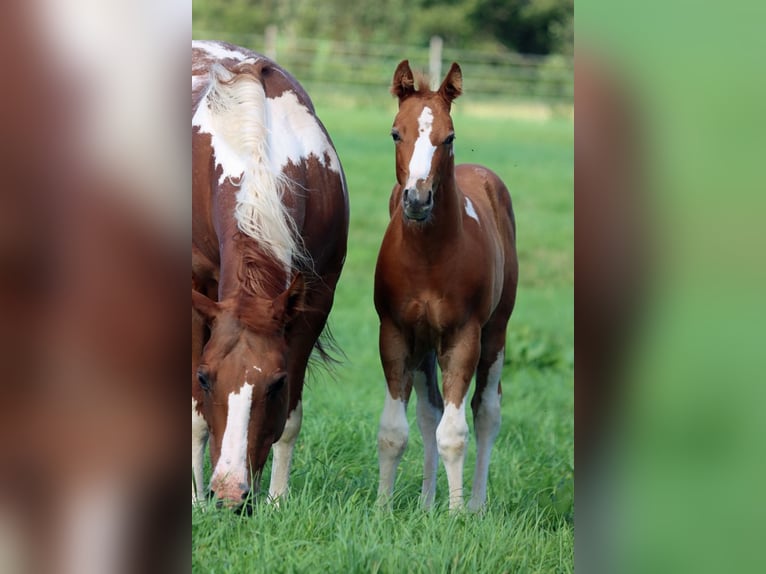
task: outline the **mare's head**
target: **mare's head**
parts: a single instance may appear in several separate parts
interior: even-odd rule
[[[206,318],[210,327],[210,337],[204,349],[197,373],[199,385],[204,392],[203,411],[211,432],[210,454],[214,471],[209,485],[215,496],[229,506],[239,506],[249,493],[251,476],[259,477],[273,443],[282,434],[287,416],[288,400],[285,328],[301,307],[304,296],[304,281],[299,273],[285,292],[272,300],[245,293],[233,299],[216,302],[193,290],[192,295],[193,306]]]
[[[399,109],[394,121],[391,134],[396,146],[396,178],[402,189],[402,204],[404,215],[409,220],[426,221],[430,215],[444,175],[452,173],[454,166],[453,143],[455,136],[450,112],[452,101],[462,93],[462,73],[457,63],[453,63],[437,92],[430,90],[422,79],[416,89],[414,76],[406,59],[397,66],[390,92],[399,99]]]

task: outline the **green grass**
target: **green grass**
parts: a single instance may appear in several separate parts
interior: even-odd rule
[[[193,571],[198,572],[418,572],[571,572],[573,568],[573,215],[573,126],[571,120],[558,118],[543,122],[481,118],[461,114],[459,102],[454,113],[457,161],[483,163],[500,174],[510,188],[517,216],[520,280],[517,307],[509,325],[507,355],[503,378],[502,427],[491,458],[488,507],[482,515],[450,515],[446,510],[446,476],[440,467],[435,510],[423,513],[417,506],[422,474],[422,442],[414,417],[414,405],[409,406],[410,442],[398,471],[392,512],[376,509],[377,473],[376,437],[385,384],[377,352],[378,321],[372,304],[373,276],[377,251],[388,220],[388,198],[394,179],[394,156],[389,134],[396,103],[386,100],[380,109],[342,109],[317,103],[317,109],[334,140],[346,172],[351,204],[351,223],[348,254],[331,319],[332,328],[348,359],[332,377],[320,372],[310,379],[304,394],[304,425],[296,447],[289,498],[278,510],[257,501],[252,516],[244,517],[219,509],[193,509]],[[466,493],[470,491],[476,447],[471,441],[465,467]],[[260,488],[268,488],[268,465]]]

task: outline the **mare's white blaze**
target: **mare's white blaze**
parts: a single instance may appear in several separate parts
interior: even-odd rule
[[[196,400],[192,397],[192,469],[193,473],[192,494],[192,502],[204,499],[204,480],[203,476],[205,447],[208,436],[208,430],[207,423],[197,410],[198,404]]]
[[[414,188],[418,180],[426,180],[430,176],[432,160],[436,147],[432,144],[430,139],[433,123],[433,115],[432,110],[428,107],[424,107],[418,119],[418,135],[408,169],[408,178],[404,189],[410,189]]]
[[[282,436],[272,447],[273,456],[272,471],[269,490],[269,501],[275,501],[286,494],[288,487],[288,482],[294,447],[298,435],[302,424],[302,402],[299,401],[294,410],[289,413]]]
[[[422,371],[414,371],[413,376],[413,383],[417,396],[417,405],[416,409],[417,421],[423,439],[424,449],[424,456],[423,479],[421,494],[421,504],[427,508],[433,504],[435,496],[437,471],[438,471],[438,452],[436,440],[436,430],[442,415],[441,411],[429,401],[426,377]]]
[[[436,430],[436,438],[439,453],[443,461],[447,475],[449,490],[449,508],[453,510],[462,506],[463,468],[465,454],[468,435],[468,427],[466,422],[465,411],[466,398],[464,398],[459,406],[447,402],[441,421]]]
[[[226,425],[222,440],[220,457],[213,473],[212,482],[223,481],[230,484],[248,484],[247,448],[248,444],[247,437],[251,411],[253,384],[245,383],[239,391],[230,393],[228,399],[228,411]]]
[[[501,418],[499,385],[501,376],[505,352],[501,350],[488,371],[487,382],[474,421],[477,445],[477,455],[471,499],[469,505],[470,510],[479,510],[486,501],[488,473],[491,451],[499,431]]]
[[[470,199],[466,195],[465,200],[465,210],[468,216],[472,217],[474,219],[479,222],[478,216]]]
[[[379,497],[388,497],[392,495],[397,467],[400,461],[407,444],[408,439],[409,427],[406,415],[406,403],[402,400],[393,398],[387,388],[384,406],[380,421],[378,436],[379,474]]]
[[[228,180],[239,188],[236,195],[236,217],[239,229],[245,234],[258,240],[261,246],[271,252],[287,269],[291,268],[293,255],[297,252],[296,240],[293,231],[295,224],[280,199],[287,180],[271,158],[270,142],[279,138],[269,137],[269,124],[274,123],[267,115],[266,97],[260,80],[248,74],[241,74],[230,84],[234,75],[220,64],[215,64],[211,69],[209,86],[192,119],[192,125],[210,136],[216,167],[220,167],[219,185]]]
[[[268,143],[272,169],[278,173],[290,162],[297,166],[312,155],[323,165],[336,173],[340,173],[340,162],[332,145],[313,114],[299,101],[294,91],[286,91],[277,98],[268,98],[266,102],[269,139]]]

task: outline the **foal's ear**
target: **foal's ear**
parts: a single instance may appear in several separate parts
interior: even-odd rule
[[[462,94],[462,72],[460,66],[455,62],[453,62],[450,69],[437,92],[449,103]]]
[[[216,318],[220,311],[220,305],[201,293],[193,289],[192,290],[192,307],[200,313],[209,321],[211,321]]]
[[[415,83],[413,73],[409,65],[409,61],[405,59],[399,63],[394,74],[392,85],[390,90],[392,94],[398,98],[400,103],[415,92]]]
[[[306,290],[304,276],[300,273],[296,273],[291,283],[287,289],[274,300],[272,304],[274,317],[278,320],[281,319],[285,324],[292,320],[297,314],[305,309]]]

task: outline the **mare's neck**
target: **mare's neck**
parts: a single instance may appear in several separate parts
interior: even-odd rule
[[[227,241],[221,243],[221,273],[219,285],[219,300],[238,297],[242,292],[246,292],[270,299],[274,299],[283,292],[289,282],[288,273],[281,262],[259,249],[256,241],[238,231]]]

